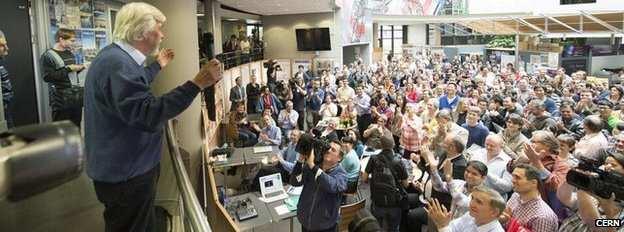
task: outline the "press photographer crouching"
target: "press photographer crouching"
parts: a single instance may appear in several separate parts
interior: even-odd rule
[[[566,178],[567,183],[562,184],[558,190],[557,194],[561,201],[569,207],[578,209],[576,214],[561,222],[560,231],[570,231],[571,228],[575,231],[618,231],[623,227],[597,228],[603,224],[597,219],[612,219],[619,221],[623,218],[624,214],[622,206],[624,202],[624,154],[619,152],[609,153],[603,164],[598,161],[582,158],[579,164],[576,168],[569,171]],[[574,187],[576,187],[576,199],[574,199]]]
[[[335,140],[328,141],[316,139],[311,134],[303,134],[299,140],[297,146],[297,150],[300,154],[290,178],[290,185],[299,186],[303,185],[303,189],[298,202],[297,209],[297,217],[302,226],[302,232],[310,231],[323,232],[332,232],[336,231],[339,218],[339,209],[343,192],[347,190],[347,175],[345,171],[339,164],[344,155],[341,149],[341,145],[339,141]],[[317,153],[322,155],[317,157]]]

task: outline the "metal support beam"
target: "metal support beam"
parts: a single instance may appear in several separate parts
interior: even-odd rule
[[[453,28],[457,31],[459,31],[467,35],[478,34],[476,33],[471,33],[454,25],[451,23],[445,23],[443,24],[448,25]]]
[[[543,34],[545,33],[544,30],[532,24],[521,18],[513,17],[511,17],[514,21],[519,22],[539,32]]]
[[[436,24],[429,24],[432,25],[438,29],[438,30],[443,31],[446,33],[447,33],[451,35],[455,35],[455,33],[451,31],[449,31],[442,27]]]
[[[548,19],[557,23],[577,33],[581,33],[581,31],[555,18],[551,16],[544,16]]]
[[[616,27],[594,16],[586,12],[581,10],[580,13],[584,16],[595,22],[612,31],[616,33],[624,33],[623,31]]]

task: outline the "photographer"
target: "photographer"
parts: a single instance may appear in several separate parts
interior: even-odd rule
[[[303,189],[300,196],[297,207],[297,217],[302,226],[302,232],[313,231],[323,231],[332,232],[336,231],[339,218],[339,210],[342,194],[347,188],[347,179],[345,170],[339,164],[344,154],[341,152],[341,144],[336,140],[332,140],[329,144],[329,149],[322,155],[322,159],[315,162],[315,153],[314,149],[307,155],[301,154],[298,159],[290,178],[290,184],[297,186],[303,185]]]
[[[595,228],[595,220],[600,218],[609,219],[620,219],[624,216],[622,213],[622,208],[614,197],[607,199],[597,196],[590,192],[582,190],[578,190],[575,196],[575,187],[566,182],[558,190],[557,195],[566,206],[578,209],[577,213],[569,217],[561,222],[560,231],[616,231],[620,228]],[[621,178],[624,174],[624,154],[620,153],[611,153],[606,159],[602,169],[607,172],[618,174]],[[578,171],[584,172],[583,170],[576,169]]]

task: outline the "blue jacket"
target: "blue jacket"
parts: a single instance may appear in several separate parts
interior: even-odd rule
[[[145,173],[160,163],[161,156],[163,127],[167,121],[184,111],[198,94],[200,90],[196,85],[189,81],[158,98],[150,93],[150,85],[161,68],[159,64],[155,62],[146,67],[140,65],[127,53],[116,44],[111,44],[101,50],[92,63],[86,77],[84,98],[85,104],[84,114],[86,155],[87,161],[87,173],[93,180],[110,183],[122,182],[134,177]]]
[[[313,92],[315,91],[311,89],[308,93],[308,104],[307,106],[313,111],[319,111],[322,104],[324,100],[325,96],[325,92],[321,89],[318,90],[318,92]]]
[[[444,95],[439,98],[439,108],[440,110],[445,109],[451,110],[451,111],[456,107],[459,102],[460,98],[457,94],[453,100],[454,101],[449,102],[447,98],[447,95]]]
[[[338,223],[339,217],[339,209],[341,204],[342,194],[347,188],[347,182],[346,171],[339,165],[325,172],[321,171],[318,165],[311,169],[306,165],[300,162],[297,162],[291,175],[290,183],[295,186],[304,185],[297,206],[297,217],[302,226],[308,230],[323,230],[334,226]]]

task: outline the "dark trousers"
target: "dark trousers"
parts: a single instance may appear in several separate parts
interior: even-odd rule
[[[299,116],[297,122],[297,128],[300,130],[304,130],[305,115],[305,111],[303,110],[299,110],[295,111],[297,112]]]
[[[406,218],[410,223],[407,223],[408,231],[421,231],[421,230],[423,226],[428,224],[428,216],[426,212],[423,207],[417,207],[419,208],[412,209],[408,211]]]
[[[360,138],[363,138],[363,134],[365,130],[369,127],[372,122],[372,118],[371,114],[365,114],[361,115],[358,115],[357,118],[357,124],[358,130],[360,134]]]
[[[53,109],[52,114],[53,121],[56,121],[69,120],[77,126],[80,127],[82,116],[82,108],[67,108],[63,109]]]
[[[321,230],[309,230],[307,229],[302,226],[301,229],[302,232],[336,232],[337,230],[337,224],[332,227],[327,229]]]
[[[256,134],[250,131],[249,129],[241,127],[238,131],[239,135],[239,141],[241,141],[244,147],[252,146],[258,142]]]
[[[94,181],[95,190],[98,200],[106,206],[104,212],[105,232],[145,232],[154,231],[155,215],[154,202],[160,170],[159,165],[146,173],[132,178],[127,181],[118,183],[109,183]]]
[[[379,207],[371,204],[372,212],[373,216],[377,219],[380,225],[386,230],[383,231],[392,232],[399,232],[399,229],[401,221],[401,217],[402,211],[400,207]]]

